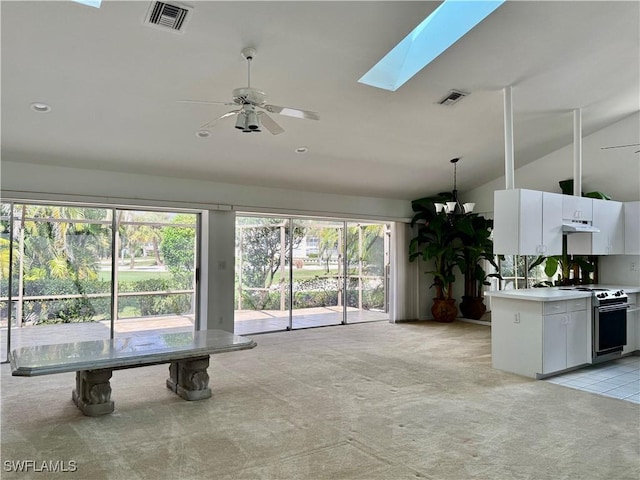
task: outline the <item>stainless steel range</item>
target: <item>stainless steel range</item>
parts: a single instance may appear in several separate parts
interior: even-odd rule
[[[592,292],[592,362],[597,363],[616,358],[620,356],[623,349],[627,342],[627,323],[628,297],[624,291],[601,288],[583,287],[575,287],[570,290],[588,291]]]
[[[628,297],[623,290],[601,290],[593,292],[592,302],[593,308],[593,337],[592,360],[594,363],[611,359],[620,356],[624,346],[627,342],[627,321]]]

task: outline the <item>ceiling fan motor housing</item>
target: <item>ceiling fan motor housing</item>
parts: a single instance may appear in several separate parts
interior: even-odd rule
[[[250,104],[258,106],[263,106],[266,102],[266,94],[259,90],[252,88],[246,87],[241,88],[237,88],[233,90],[233,101],[237,104],[243,105],[244,104]]]

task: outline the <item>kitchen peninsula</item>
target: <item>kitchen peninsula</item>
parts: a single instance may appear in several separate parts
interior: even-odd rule
[[[534,378],[543,378],[593,363],[594,327],[594,309],[592,305],[593,292],[557,287],[485,292],[491,299],[492,323],[492,364],[494,368]],[[621,354],[631,353],[640,348],[640,327],[636,306],[640,287],[612,285],[593,285],[599,289],[607,289],[613,293],[623,290],[627,297],[626,302],[630,306],[626,314],[626,343]]]

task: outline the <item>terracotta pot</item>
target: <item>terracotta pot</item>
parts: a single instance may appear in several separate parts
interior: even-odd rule
[[[453,322],[457,315],[457,309],[454,299],[441,299],[435,298],[431,310],[433,316],[435,321],[442,322]]]
[[[486,311],[486,307],[483,300],[483,297],[477,297],[463,296],[462,301],[460,305],[460,310],[464,318],[479,320],[483,316]]]

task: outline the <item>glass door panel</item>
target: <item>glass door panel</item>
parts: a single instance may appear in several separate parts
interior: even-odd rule
[[[388,320],[388,275],[389,253],[389,227],[384,224],[354,223],[348,222],[347,227],[346,251],[347,259],[347,323],[352,323],[382,320]]]
[[[197,214],[154,211],[117,210],[117,276],[117,318],[114,325],[115,335],[125,335],[129,332],[154,330],[166,332],[194,330],[196,297],[195,285]]]
[[[235,334],[245,334],[289,329],[290,324],[290,266],[289,261],[292,241],[289,230],[291,220],[286,218],[247,216],[238,216],[236,220],[235,311]],[[293,242],[297,242],[297,233],[293,237]]]
[[[294,220],[294,230],[293,269],[292,273],[293,283],[293,299],[292,322],[293,328],[302,328],[343,323],[344,316],[344,282],[343,267],[344,221]]]
[[[87,208],[72,206],[14,204],[13,209],[13,236],[12,289],[13,317],[11,336],[11,348],[41,344],[59,344],[81,339],[104,339],[110,336],[111,289],[110,285],[111,209]]]
[[[13,314],[15,311],[15,302],[10,301],[9,289],[11,284],[10,277],[12,274],[11,263],[11,259],[13,255],[11,242],[11,216],[12,204],[4,202],[0,204],[0,361],[6,361],[7,359],[9,337],[9,319],[16,318]],[[16,288],[11,288],[14,293]]]

